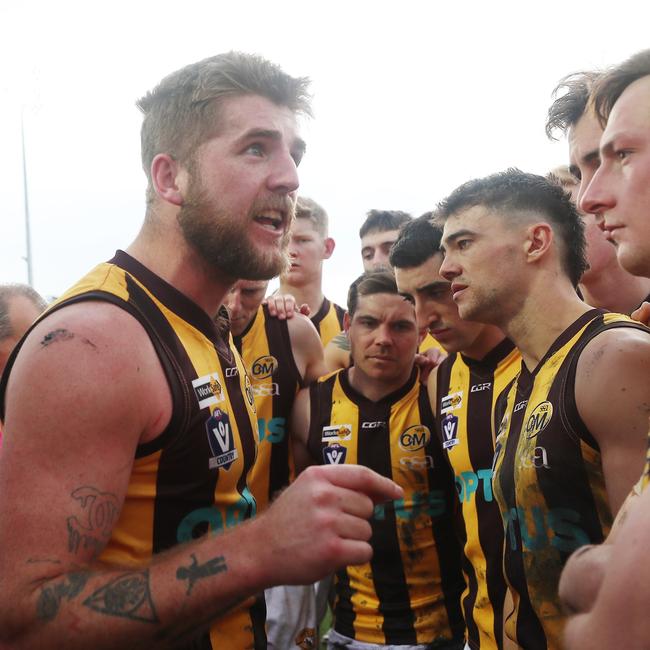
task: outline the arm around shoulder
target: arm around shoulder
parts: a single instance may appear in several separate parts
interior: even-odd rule
[[[309,319],[301,314],[297,314],[287,322],[294,358],[305,386],[325,374],[327,370],[324,364],[323,350],[320,338],[314,326]]]

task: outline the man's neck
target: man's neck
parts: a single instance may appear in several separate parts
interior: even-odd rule
[[[591,309],[579,297],[567,281],[559,284],[542,283],[537,287],[532,287],[522,306],[514,316],[501,324],[504,332],[521,352],[524,363],[530,371],[534,370],[556,339],[578,318]]]
[[[127,248],[126,252],[201,307],[210,317],[214,317],[222,303],[227,292],[236,280],[208,267],[201,259],[198,253],[187,244],[181,233],[174,229],[157,224],[155,228],[150,228],[145,224],[132,244]]]
[[[291,294],[295,299],[297,305],[308,304],[310,311],[310,317],[314,317],[322,305],[324,298],[321,285],[321,280],[319,277],[318,280],[308,284],[301,286],[290,285],[286,280],[281,280],[278,292],[284,294]]]
[[[373,378],[369,377],[362,372],[354,365],[347,370],[349,383],[356,391],[368,399],[373,402],[377,402],[394,392],[406,384],[412,372],[412,365],[408,370],[404,375],[393,381],[383,382]]]
[[[587,281],[579,285],[586,303],[593,306],[615,312],[626,314],[631,314],[650,293],[650,279],[629,274],[616,262],[612,269],[608,269],[592,278],[587,274]]]
[[[477,338],[469,347],[461,351],[464,356],[473,360],[480,361],[487,355],[506,338],[502,330],[493,325],[486,325]]]

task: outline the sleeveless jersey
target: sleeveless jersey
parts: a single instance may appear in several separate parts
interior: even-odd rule
[[[152,341],[170,386],[173,403],[171,420],[164,432],[153,440],[138,446],[121,513],[105,548],[98,559],[109,566],[137,567],[149,562],[153,555],[206,534],[216,534],[253,516],[257,506],[247,486],[247,475],[255,460],[258,433],[252,390],[239,354],[209,316],[188,298],[126,253],[119,250],[110,262],[99,265],[62,296],[44,315],[69,304],[91,300],[106,301],[126,310],[142,324]],[[229,648],[267,648],[264,628],[265,610],[262,599],[251,599],[217,621],[207,633],[182,647],[205,650],[217,647],[217,639],[229,638]],[[4,395],[6,380],[0,391]]]
[[[249,486],[255,498],[260,511],[266,508],[275,494],[288,485],[293,476],[293,470],[287,428],[287,422],[297,391],[302,385],[302,379],[294,359],[287,321],[270,317],[266,306],[262,304],[251,322],[243,333],[233,339],[250,377],[256,406],[260,442],[257,458],[249,477]]]
[[[453,469],[462,511],[461,540],[464,548],[463,569],[467,586],[461,599],[466,626],[467,643],[471,649],[486,648],[492,650],[502,648],[503,630],[503,606],[506,588],[502,565],[503,531],[499,509],[492,492],[492,464],[494,453],[493,409],[498,396],[513,379],[519,370],[522,357],[507,338],[479,361],[468,358],[459,353],[450,354],[439,366],[437,376],[436,418],[443,448]]]
[[[405,490],[403,499],[378,506],[371,520],[373,556],[371,562],[360,566],[348,566],[336,575],[335,630],[343,635],[365,643],[404,645],[430,643],[435,640],[462,639],[464,625],[460,605],[460,594],[464,587],[460,565],[461,550],[452,526],[456,501],[451,472],[433,431],[435,425],[426,390],[419,382],[416,369],[404,386],[378,402],[372,402],[351,387],[347,369],[322,378],[310,387],[311,408],[308,449],[319,464],[343,463],[364,465],[397,482]]]
[[[506,635],[528,650],[561,648],[565,617],[558,596],[558,583],[563,566],[571,553],[584,544],[601,543],[608,534],[612,522],[598,445],[580,417],[575,402],[575,374],[579,355],[590,340],[607,329],[623,327],[645,328],[625,316],[593,309],[582,315],[557,338],[533,372],[522,364],[520,374],[499,399],[496,411],[500,422],[495,453],[494,490],[500,508],[505,532],[504,567],[506,578],[513,594],[515,610],[506,622]]]
[[[343,328],[343,317],[347,310],[325,298],[324,299],[318,311],[311,319],[321,339],[324,348]]]

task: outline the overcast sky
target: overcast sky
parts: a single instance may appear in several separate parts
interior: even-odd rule
[[[300,169],[301,191],[321,203],[331,216],[330,232],[338,244],[331,260],[325,264],[325,293],[344,305],[347,286],[361,270],[357,230],[369,208],[403,209],[419,216],[465,180],[514,166],[541,174],[566,160],[566,142],[549,143],[544,133],[545,117],[556,82],[567,73],[613,64],[650,45],[648,12],[639,1],[470,2],[322,0],[248,2],[139,0],[104,2],[1,0],[0,9],[2,74],[0,78],[0,203],[0,282],[27,281],[21,145],[21,112],[24,118],[34,285],[44,296],[58,295],[88,269],[129,244],[138,231],[143,216],[145,179],[139,160],[139,114],[134,101],[168,73],[188,63],[230,49],[260,53],[294,74],[311,77],[316,118],[304,127],[309,150]]]

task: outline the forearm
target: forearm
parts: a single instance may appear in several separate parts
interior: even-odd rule
[[[198,634],[223,612],[266,587],[263,566],[257,559],[255,521],[223,535],[206,537],[156,557],[148,566],[135,569],[110,569],[98,565],[72,571],[44,581],[21,598],[13,598],[12,612],[4,611],[0,620],[0,647],[4,641],[9,648],[64,648],[68,650],[94,648],[162,648],[171,647]]]

